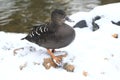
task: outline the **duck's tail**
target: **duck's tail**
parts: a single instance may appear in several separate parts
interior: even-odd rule
[[[25,37],[23,38],[20,39],[23,40],[27,38]]]

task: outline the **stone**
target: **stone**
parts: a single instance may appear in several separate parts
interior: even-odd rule
[[[120,21],[117,22],[111,21],[113,24],[120,26]]]
[[[74,28],[78,27],[81,28],[88,27],[86,21],[84,20],[82,20],[77,23],[76,24],[74,27]]]
[[[101,19],[101,17],[100,16],[96,16],[96,17],[92,19],[92,24],[93,28],[92,26],[92,31],[95,31],[99,29],[99,25],[96,23],[94,22],[97,20]]]

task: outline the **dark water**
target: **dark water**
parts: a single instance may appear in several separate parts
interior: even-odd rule
[[[101,4],[101,2],[100,0],[0,0],[0,31],[15,32],[26,32],[29,30],[26,28],[33,26],[31,25],[36,24],[46,21],[50,16],[51,11],[57,8],[62,9],[67,12],[68,15],[70,15],[76,12],[81,11],[89,11],[95,7]],[[104,2],[102,3],[103,5],[104,3]]]
[[[101,0],[101,4],[106,4],[111,3],[120,2],[120,0]]]

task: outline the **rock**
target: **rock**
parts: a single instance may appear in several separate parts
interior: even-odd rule
[[[101,16],[96,16],[94,19],[94,21],[101,19]]]
[[[117,22],[111,21],[113,24],[120,26],[120,21]]]
[[[43,66],[47,69],[50,69],[52,67],[57,68],[58,67],[53,61],[51,57],[49,58],[44,58]],[[62,58],[67,56],[67,54],[62,54],[64,55],[55,56],[61,58],[62,60]]]
[[[74,72],[75,67],[73,67],[75,66],[68,63],[65,63],[63,66],[64,69],[69,72]]]
[[[101,17],[100,16],[96,16],[92,21],[92,26],[93,26],[92,30],[95,31],[99,29],[99,25],[96,23],[94,22],[97,20],[101,19]]]
[[[93,25],[92,31],[95,31],[99,29],[99,25],[94,22],[92,22],[92,27]]]
[[[74,28],[78,27],[81,28],[88,27],[86,21],[84,20],[82,20],[77,23],[76,24],[74,27]]]

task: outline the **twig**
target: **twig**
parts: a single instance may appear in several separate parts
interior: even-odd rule
[[[22,49],[23,50],[25,48],[21,47],[23,48],[18,48],[13,50],[13,55],[15,56],[17,53],[17,51]]]

